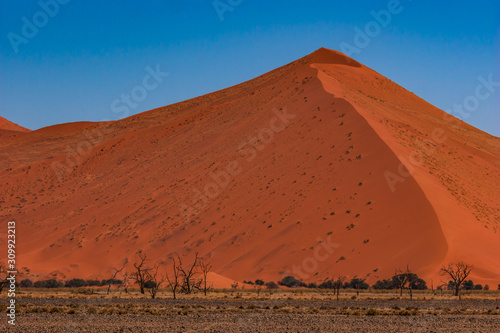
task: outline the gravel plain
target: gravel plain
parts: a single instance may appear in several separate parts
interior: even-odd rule
[[[52,296],[45,297],[22,297],[18,299],[17,325],[13,327],[2,320],[0,332],[230,332],[422,332],[500,332],[500,298],[478,299],[420,299],[411,301],[406,299],[368,297],[357,299],[346,298],[338,301],[331,299],[297,299],[293,297],[271,298],[262,297],[240,298],[225,297],[173,299],[163,298],[154,300],[145,298],[89,297],[80,297],[72,298]]]

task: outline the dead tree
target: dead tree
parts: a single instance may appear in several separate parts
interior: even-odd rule
[[[151,288],[148,289],[149,292],[153,300],[154,299],[155,299],[158,292],[159,291],[162,284],[165,280],[165,276],[159,276],[158,273],[159,265],[155,265],[155,267],[149,271],[145,273],[147,281],[151,284]]]
[[[254,289],[258,290],[257,291],[257,295],[260,295],[261,287],[261,286],[255,284],[254,287]]]
[[[400,296],[402,296],[405,286],[408,281],[408,274],[400,269],[398,267],[395,272],[395,276],[399,284],[400,294]]]
[[[207,295],[207,291],[209,291],[211,287],[207,287],[207,276],[210,271],[212,267],[211,263],[210,262],[206,262],[202,260],[200,260],[199,265],[202,275],[202,282],[203,286],[202,290],[203,290],[205,296]]]
[[[123,276],[123,285],[125,293],[128,293],[129,280],[130,276],[129,276],[128,272],[125,272]]]
[[[417,275],[411,272],[407,266],[407,273],[406,271],[407,276],[408,286],[410,298],[410,302],[412,299],[413,294],[412,293],[413,285],[416,281],[417,277]]]
[[[8,276],[7,271],[7,266],[2,262],[0,262],[0,294],[7,283],[8,285],[8,279],[7,281]]]
[[[182,281],[181,286],[181,291],[186,294],[190,294],[193,290],[196,285],[196,281],[194,280],[194,276],[196,272],[195,268],[197,267],[197,263],[199,259],[198,252],[196,252],[194,261],[192,265],[187,267],[183,267],[182,260],[178,254],[177,257],[179,263],[177,268],[180,273]]]
[[[452,280],[454,291],[454,296],[461,298],[460,293],[460,288],[462,284],[472,271],[473,267],[461,261],[454,263],[450,263],[446,266],[443,265],[441,268],[440,273],[443,276],[448,276]]]
[[[115,271],[112,276],[108,281],[107,295],[108,294],[110,293],[111,286],[115,279],[118,274],[124,269],[128,262],[128,259],[125,259],[124,263],[122,267],[123,268],[117,269],[118,268],[113,268]]]
[[[137,253],[140,261],[139,263],[134,263],[134,266],[136,270],[133,274],[133,277],[136,283],[139,285],[140,291],[143,294],[145,294],[145,288],[144,286],[146,282],[147,281],[146,276],[148,272],[151,268],[148,268],[144,267],[146,262],[146,254],[142,255],[141,253]]]
[[[437,287],[440,289],[441,292],[440,295],[442,298],[445,288],[447,288],[447,284],[443,282],[440,286]]]
[[[176,292],[180,284],[179,278],[180,278],[179,270],[177,269],[177,265],[175,259],[176,258],[171,258],[171,259],[173,263],[173,274],[171,278],[168,274],[167,272],[166,277],[166,278],[168,282],[168,285],[173,294],[173,299],[176,299]]]
[[[336,294],[336,298],[338,302],[339,299],[340,289],[342,288],[343,284],[343,283],[346,279],[346,277],[345,276],[341,276],[339,275],[336,280],[333,281],[333,284],[334,294]]]

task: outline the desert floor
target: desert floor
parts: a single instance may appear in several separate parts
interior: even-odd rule
[[[416,293],[412,302],[407,295],[362,293],[358,296],[354,293],[342,293],[338,302],[333,294],[305,291],[268,292],[224,291],[213,292],[206,296],[201,294],[181,295],[174,301],[170,293],[164,291],[154,300],[135,291],[130,294],[114,292],[107,296],[102,290],[90,295],[84,294],[82,290],[47,291],[43,292],[33,290],[17,295],[16,327],[7,324],[7,319],[2,320],[0,331],[25,332],[377,332],[500,332],[500,296],[498,292],[478,293],[464,296],[461,301],[447,294]],[[1,296],[2,312],[5,312],[6,294]]]

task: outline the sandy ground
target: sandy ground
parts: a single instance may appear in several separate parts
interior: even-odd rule
[[[20,332],[289,332],[483,332],[500,332],[500,299],[495,294],[483,299],[479,296],[459,300],[448,297],[423,298],[422,294],[417,300],[399,299],[394,295],[361,295],[359,299],[351,299],[351,295],[343,295],[339,301],[333,300],[331,295],[310,294],[306,295],[279,294],[271,295],[245,295],[228,293],[224,294],[211,294],[206,298],[198,295],[180,299],[162,298],[153,300],[134,295],[123,298],[102,295],[86,296],[47,294],[36,294],[24,296],[17,301],[19,305],[16,328],[9,327],[9,331]],[[0,331],[6,331],[6,322],[2,321]]]
[[[38,315],[30,314],[23,317],[19,327],[11,331],[26,332],[215,332],[263,332],[299,332],[303,333],[312,332],[460,332],[481,332],[485,333],[500,332],[499,316],[473,315],[462,316],[452,315],[435,316],[427,315],[409,317],[393,316],[355,316],[300,314],[257,314],[253,313],[223,314],[211,314],[205,313],[182,316],[109,315],[76,315],[46,314]]]

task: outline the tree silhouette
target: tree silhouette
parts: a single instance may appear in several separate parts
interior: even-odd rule
[[[472,271],[473,267],[472,265],[469,265],[461,261],[454,263],[450,263],[441,267],[440,274],[444,276],[448,276],[452,280],[454,291],[454,296],[461,298],[460,293],[460,288],[463,283]]]

